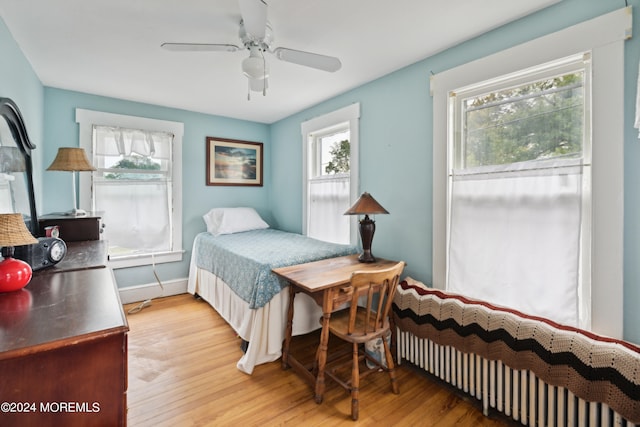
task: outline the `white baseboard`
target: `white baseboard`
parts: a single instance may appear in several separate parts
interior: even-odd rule
[[[163,281],[163,289],[157,282],[129,287],[119,289],[119,293],[122,304],[126,304],[143,301],[150,299],[158,298],[182,294],[187,292],[187,284],[188,278]]]

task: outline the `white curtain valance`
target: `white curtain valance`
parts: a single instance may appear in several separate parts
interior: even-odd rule
[[[152,157],[156,159],[169,159],[171,152],[171,142],[173,138],[173,134],[166,132],[148,131],[136,129],[129,129],[117,127],[98,126],[94,126],[94,133],[96,137],[96,154],[103,156],[129,156],[133,154],[137,154],[146,157]]]

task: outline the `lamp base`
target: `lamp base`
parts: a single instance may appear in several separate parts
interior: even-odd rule
[[[358,258],[359,262],[366,263],[372,263],[376,262],[376,261],[375,257],[371,254],[371,251],[364,251]]]
[[[368,215],[365,215],[365,218],[360,221],[360,228],[359,226],[363,250],[363,252],[358,258],[360,262],[367,263],[371,263],[376,261],[372,254],[371,249],[372,241],[375,231],[375,221],[371,220]]]
[[[6,257],[0,264],[0,292],[10,292],[22,289],[25,286],[29,283],[32,277],[32,270],[29,264],[21,260],[10,257]]]

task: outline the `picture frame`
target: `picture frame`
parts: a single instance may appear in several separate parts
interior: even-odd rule
[[[206,137],[206,186],[263,186],[263,143],[214,137]]]

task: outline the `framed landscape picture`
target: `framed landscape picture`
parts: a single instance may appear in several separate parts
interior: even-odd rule
[[[211,137],[206,137],[206,184],[212,186],[263,186],[263,143]]]

